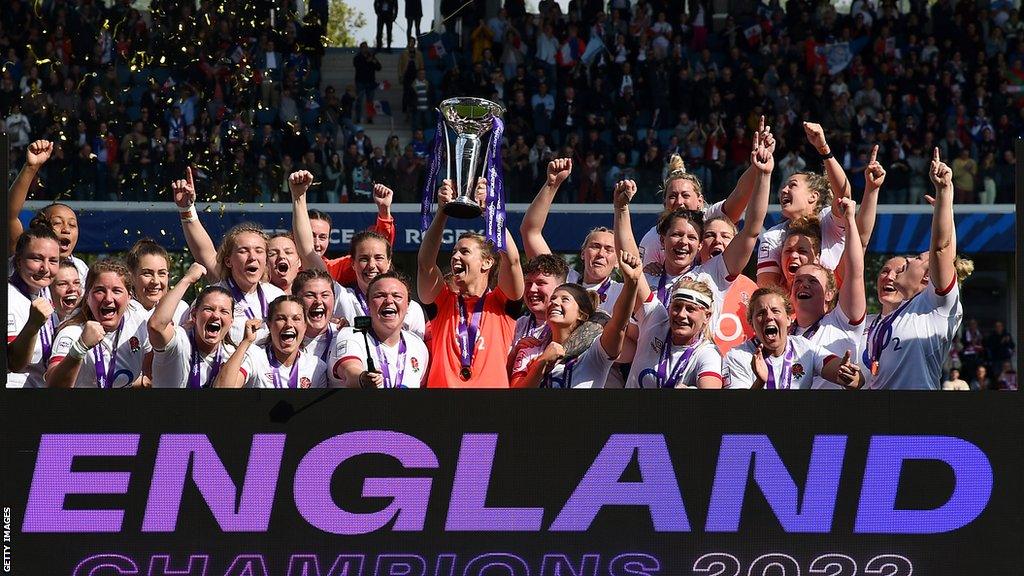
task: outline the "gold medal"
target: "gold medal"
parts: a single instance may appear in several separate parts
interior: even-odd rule
[[[871,362],[870,370],[873,376],[877,376],[879,369],[879,361],[875,360]]]

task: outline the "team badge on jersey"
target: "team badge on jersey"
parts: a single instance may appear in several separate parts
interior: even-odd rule
[[[419,363],[417,358],[412,358],[411,361],[411,366],[413,371],[418,373],[420,370]]]
[[[795,363],[792,368],[792,373],[793,377],[797,378],[801,378],[805,375],[805,371],[801,363]]]
[[[299,383],[299,387],[305,389],[306,389],[310,388],[311,384],[311,380],[307,377],[301,377]]]
[[[141,346],[138,337],[132,336],[129,341],[129,345],[132,352],[135,353],[140,352]]]

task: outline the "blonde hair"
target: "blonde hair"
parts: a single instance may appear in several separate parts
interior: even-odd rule
[[[88,295],[101,274],[111,272],[118,275],[130,297],[134,297],[134,291],[130,269],[119,259],[103,259],[93,263],[89,269],[83,289],[82,296],[72,310],[67,319],[58,326],[57,332],[65,326],[78,325],[83,325],[87,322],[96,320],[93,316],[88,304]],[[124,310],[118,311],[123,315],[127,310],[127,302]]]
[[[672,287],[671,292],[683,288],[695,291],[707,297],[711,304],[710,312],[713,312],[715,298],[714,293],[706,282],[684,277],[678,280]],[[711,327],[712,321],[710,316],[705,322],[702,331],[702,336],[709,341],[713,341]]]
[[[697,194],[702,195],[702,184],[699,178],[693,174],[686,172],[685,163],[679,154],[672,154],[669,159],[668,164],[668,173],[662,185],[662,191],[663,201],[671,183],[676,180],[685,180],[692,183]]]
[[[958,284],[962,284],[973,272],[975,267],[972,260],[957,256],[954,260],[954,268],[956,272]]]
[[[225,262],[235,250],[238,236],[244,233],[250,233],[258,235],[264,242],[265,250],[269,248],[269,237],[258,224],[250,222],[245,222],[234,226],[226,233],[220,246],[217,252],[217,262],[221,269],[221,280],[228,280],[231,276],[231,269],[226,266]]]
[[[806,178],[808,187],[819,195],[816,207],[819,212],[830,205],[833,199],[833,194],[829,179],[824,175],[809,171],[798,171],[793,175],[801,175]]]

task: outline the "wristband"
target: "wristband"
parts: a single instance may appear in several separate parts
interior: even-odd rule
[[[68,356],[80,360],[84,359],[84,358],[88,352],[89,348],[79,339],[72,345],[67,355]]]
[[[829,159],[834,158],[834,154],[831,150],[826,154],[821,154],[820,157],[821,160],[825,160]]]
[[[188,209],[183,209],[179,212],[180,218],[182,222],[193,222],[198,219],[198,215],[194,203],[187,208]]]

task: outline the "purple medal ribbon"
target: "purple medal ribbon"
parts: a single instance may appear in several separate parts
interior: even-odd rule
[[[701,341],[699,339],[696,344],[685,347],[681,356],[674,366],[670,368],[671,364],[671,327],[670,327],[665,339],[660,359],[657,370],[657,376],[660,388],[674,388],[681,375]]]
[[[467,314],[464,298],[461,294],[457,296],[458,314],[458,340],[460,351],[460,360],[463,372],[471,369],[474,354],[485,301],[489,291],[485,291],[478,299],[468,323],[466,318]]]
[[[667,290],[668,292],[668,276],[667,271],[663,270],[657,288],[657,296],[665,308],[668,309],[670,305]]]
[[[787,342],[787,348],[779,379],[776,381],[773,367],[770,361],[766,357],[765,362],[767,366],[769,374],[766,388],[772,390],[785,388],[786,389],[791,388],[791,384],[792,374],[791,370],[792,364],[795,358],[795,352],[792,341]]]
[[[200,388],[208,385],[215,380],[221,367],[222,359],[222,348],[220,344],[217,345],[217,351],[208,377],[206,383],[200,383],[201,361],[195,339],[194,335],[194,331],[189,331],[189,340],[191,347],[190,363],[189,366],[188,388]]]
[[[485,170],[487,181],[486,206],[486,237],[493,242],[496,249],[502,252],[506,251],[505,238],[505,223],[506,217],[503,168],[501,158],[501,140],[503,136],[504,124],[500,117],[495,116],[492,120],[492,132],[487,151]]]
[[[565,362],[561,379],[550,373],[546,375],[543,381],[545,387],[566,389],[571,388],[572,376],[573,371],[581,356],[577,356],[566,362]]]
[[[599,299],[601,303],[605,302],[607,293],[611,285],[612,281],[610,275],[597,287],[596,291],[599,296]]]
[[[109,367],[107,367],[102,345],[102,340],[92,349],[93,354],[97,385],[98,388],[111,388],[113,384],[114,374],[119,342],[124,322],[124,317],[122,317],[114,338],[112,349],[112,353]]]
[[[880,313],[872,323],[867,332],[867,340],[869,345],[863,354],[863,359],[866,366],[871,367],[878,363],[885,348],[891,339],[892,327],[898,316],[907,308],[914,298],[911,298],[906,301],[891,314],[883,320],[882,316]]]
[[[232,293],[235,302],[243,304],[245,316],[249,319],[255,319],[256,317],[244,295],[235,283],[232,278],[228,277],[227,283]],[[261,284],[257,283],[257,294],[260,302],[262,313],[261,319],[265,319],[268,312],[267,303],[262,288]]]
[[[323,352],[320,355],[321,360],[327,363],[329,354],[333,346],[332,345],[337,333],[332,328],[330,324],[327,327],[327,334],[326,341]]]
[[[272,369],[273,381],[274,388],[284,388],[281,383],[280,370],[281,364],[277,360],[272,350],[272,346],[268,346],[267,351],[268,360]],[[288,380],[287,387],[293,389],[298,388],[298,373],[299,361],[301,356],[301,352],[296,357],[293,363]]]
[[[361,308],[364,315],[369,316],[369,311],[368,304],[366,300],[365,296],[362,292],[358,287],[354,287],[353,291]]]
[[[58,322],[58,318],[56,310],[54,312],[40,330],[39,334],[42,351],[42,359],[45,364],[50,357],[52,349],[52,344]],[[50,292],[48,287],[39,292],[33,293],[30,288],[20,274],[16,273],[9,277],[9,283],[31,302],[38,298],[45,298],[50,299]]]
[[[437,181],[442,156],[445,152],[443,145],[446,128],[443,121],[443,116],[438,111],[438,120],[433,142],[433,149],[422,195],[421,214],[421,232],[426,232],[432,220],[431,211],[434,198],[436,193]]]
[[[381,347],[381,342],[377,339],[376,335],[371,333],[371,338],[373,339],[377,357],[384,382],[384,388],[403,388],[402,384],[404,377],[407,353],[407,346],[403,333],[400,337],[397,360],[397,374],[394,383],[392,383],[389,365]]]
[[[535,318],[532,313],[527,312],[528,316],[528,323],[524,337],[531,337],[534,330],[538,328]],[[540,340],[545,341],[549,341],[551,336],[551,328],[545,323],[541,332],[537,337]]]

